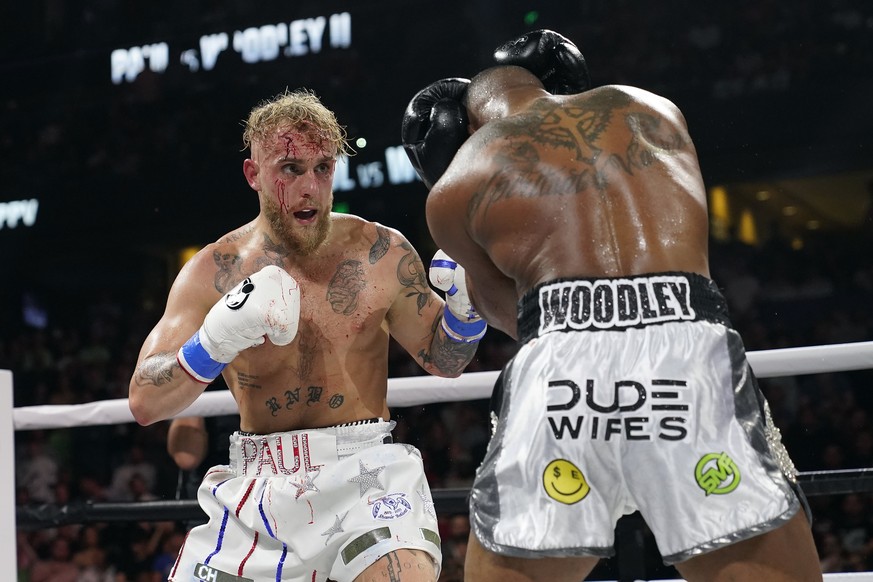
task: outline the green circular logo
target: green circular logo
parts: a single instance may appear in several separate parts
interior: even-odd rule
[[[740,472],[735,463],[725,452],[705,454],[698,462],[695,468],[695,478],[699,487],[704,490],[707,496],[714,494],[720,495],[729,493],[736,489],[741,479]]]

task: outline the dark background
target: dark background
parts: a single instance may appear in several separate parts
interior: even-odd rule
[[[488,65],[494,47],[529,30],[551,28],[574,40],[588,59],[594,84],[632,84],[671,98],[685,113],[711,195],[712,273],[730,303],[734,323],[749,350],[868,341],[873,337],[873,155],[873,8],[868,0],[739,0],[724,2],[598,0],[583,2],[492,1],[252,2],[73,0],[38,0],[0,4],[0,212],[8,213],[14,201],[37,199],[37,221],[30,226],[0,218],[0,367],[15,372],[15,405],[72,404],[124,397],[140,344],[158,317],[184,248],[202,246],[257,215],[257,199],[242,177],[242,121],[255,104],[288,88],[313,89],[347,127],[352,142],[365,138],[336,187],[337,208],[402,230],[427,261],[434,249],[422,216],[426,191],[409,166],[388,165],[400,144],[400,121],[407,102],[420,88],[441,77],[471,76]],[[802,472],[873,467],[872,371],[768,379],[761,383],[794,461]],[[100,490],[126,461],[134,442],[146,449],[161,478],[152,493],[165,500],[176,491],[178,473],[165,454],[165,422],[146,427],[127,425],[15,434],[19,462],[29,458],[29,446],[46,438],[60,469],[55,502],[115,499]],[[487,438],[487,401],[395,410],[398,440],[420,447],[433,488],[467,486]],[[866,493],[812,497],[816,541],[825,571],[873,570],[873,495]],[[328,33],[320,50],[246,63],[232,45],[236,31],[261,38],[292,23],[346,13],[350,16],[351,43],[333,47]],[[112,54],[166,43],[166,68],[152,55],[135,79],[112,83]],[[499,370],[516,346],[490,330],[468,371]],[[465,533],[444,531],[444,582],[461,581]],[[211,70],[190,68],[203,36],[224,34],[229,42]],[[391,378],[423,373],[401,349],[389,357]],[[109,561],[129,565],[125,538],[108,529],[106,546],[123,557]],[[647,578],[672,577],[653,553],[646,558]],[[18,488],[17,505],[40,501],[26,482]],[[28,541],[44,559],[45,541],[37,535]],[[231,431],[236,419],[218,417]]]
[[[588,59],[595,84],[628,83],[660,93],[676,102],[686,115],[708,184],[795,180],[857,172],[849,188],[862,189],[871,170],[873,74],[870,6],[860,1],[741,1],[730,3],[659,2],[412,1],[256,3],[244,2],[73,2],[43,0],[5,5],[0,72],[1,202],[38,198],[38,217],[35,225],[0,228],[4,311],[0,324],[16,325],[23,293],[44,305],[60,295],[74,305],[102,288],[135,295],[146,288],[161,296],[177,268],[177,251],[185,246],[201,246],[254,217],[258,201],[242,177],[241,122],[255,103],[287,88],[310,87],[335,111],[353,140],[364,136],[369,144],[350,160],[349,176],[357,187],[335,193],[344,209],[404,230],[425,257],[433,249],[423,221],[424,188],[419,181],[392,185],[386,177],[385,148],[398,147],[401,115],[410,97],[427,83],[446,76],[471,76],[489,64],[493,47],[528,30],[551,27],[575,41]],[[234,32],[316,18],[347,12],[351,22],[351,44],[332,48],[328,31],[320,51],[247,64],[233,47]],[[143,71],[133,81],[111,82],[111,52],[156,43],[168,45],[166,68],[162,72]],[[198,48],[200,36],[221,33],[230,38],[213,69],[193,71],[180,61],[183,51]],[[356,175],[362,165],[382,170],[384,184],[366,188]],[[840,207],[841,188],[813,192],[827,206]],[[832,224],[851,233],[870,223]]]

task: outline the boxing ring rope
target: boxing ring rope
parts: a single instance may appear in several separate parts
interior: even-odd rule
[[[5,463],[8,474],[14,474],[14,431],[64,428],[134,422],[127,399],[115,399],[76,405],[46,405],[12,408],[12,373],[0,369],[0,463]],[[763,378],[873,369],[873,341],[779,349],[748,352],[747,356],[756,376]],[[19,512],[18,518],[24,528],[93,521],[170,520],[196,519],[204,516],[194,500],[130,503],[98,503],[88,502],[61,507],[43,506]],[[392,409],[436,403],[488,399],[500,371],[466,373],[453,379],[425,376],[388,379],[388,404]],[[873,491],[873,468],[839,471],[802,472],[798,475],[806,495],[838,494],[855,491]],[[235,402],[227,390],[204,392],[196,402],[178,416],[213,416],[239,414]],[[0,521],[0,539],[13,540],[12,544],[0,544],[0,579],[14,579],[16,559],[15,542],[15,520]],[[466,489],[445,489],[433,491],[436,508],[446,513],[466,512]],[[14,479],[0,480],[0,515],[14,515]],[[873,573],[825,574],[827,582],[873,582]],[[9,564],[10,572],[3,576],[3,564]]]
[[[747,352],[748,360],[758,378],[790,376],[867,369],[873,368],[873,341],[852,343],[778,349]],[[391,409],[437,403],[485,399],[489,398],[500,371],[465,373],[453,379],[426,375],[388,379],[388,403]],[[75,405],[46,405],[14,408],[13,417],[15,430],[27,430],[61,428],[134,422],[127,399],[115,399]],[[177,416],[213,416],[237,414],[237,406],[228,390],[204,392],[191,406]]]

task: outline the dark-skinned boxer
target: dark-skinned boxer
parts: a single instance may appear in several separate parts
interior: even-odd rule
[[[653,532],[662,556],[689,580],[821,580],[820,568],[794,466],[781,443],[722,296],[709,274],[706,192],[695,149],[681,111],[667,99],[632,86],[591,86],[585,59],[570,40],[552,31],[535,31],[502,45],[494,53],[495,64],[471,79],[442,79],[413,97],[404,116],[402,138],[410,158],[429,191],[426,208],[428,225],[436,244],[465,269],[471,302],[487,322],[520,341],[518,352],[502,371],[492,398],[494,431],[470,494],[471,536],[464,570],[471,582],[575,582],[585,577],[602,557],[612,555],[615,523],[621,516],[638,510]]]

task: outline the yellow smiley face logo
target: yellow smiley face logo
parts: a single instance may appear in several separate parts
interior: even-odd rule
[[[557,501],[569,505],[579,502],[586,497],[590,489],[581,470],[571,462],[563,459],[555,459],[547,465],[543,473],[543,484],[546,495]]]

